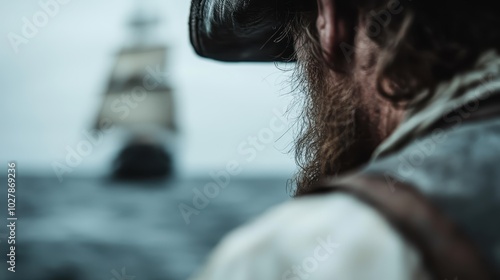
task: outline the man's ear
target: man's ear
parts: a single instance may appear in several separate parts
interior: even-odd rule
[[[345,72],[349,68],[349,64],[354,60],[354,47],[355,25],[357,21],[357,14],[354,8],[347,4],[341,4],[338,2],[351,2],[348,0],[317,0],[318,4],[318,15],[316,25],[318,31],[321,47],[323,51],[323,56],[327,64],[333,70]]]

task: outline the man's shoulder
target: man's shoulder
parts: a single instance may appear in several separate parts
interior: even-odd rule
[[[337,239],[338,241],[359,239],[358,245],[362,240],[371,239],[376,235],[378,240],[383,240],[384,237],[398,235],[380,213],[375,209],[351,195],[339,193],[330,194],[302,197],[275,207],[253,221],[230,234],[227,239],[238,242],[250,236],[260,237],[265,236],[276,244],[284,246],[298,241],[302,242],[306,240],[314,243],[320,237]]]
[[[408,256],[416,265],[418,257],[416,253],[376,210],[352,196],[345,194],[330,194],[326,195],[299,198],[276,207],[250,223],[234,231],[224,239],[212,256],[202,275],[220,275],[221,271],[228,274],[228,267],[239,267],[241,271],[250,270],[259,275],[258,279],[305,279],[306,275],[310,279],[324,279],[320,275],[336,275],[347,279],[371,279],[365,273],[376,271],[382,273],[390,279],[407,279],[404,275],[411,272],[404,272],[405,260],[401,260],[401,256]],[[364,271],[355,271],[358,266],[365,267]],[[344,273],[349,273],[349,278],[345,277]],[[230,273],[227,277],[234,277]],[[235,277],[234,279],[247,279]]]

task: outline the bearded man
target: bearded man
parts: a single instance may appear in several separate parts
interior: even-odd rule
[[[420,0],[193,0],[190,27],[192,44],[199,55],[223,61],[297,61],[297,78],[305,93],[303,127],[296,143],[297,158],[301,171],[296,178],[296,199],[272,210],[252,223],[237,230],[224,239],[195,279],[222,280],[312,279],[383,279],[387,280],[422,279],[497,279],[500,269],[500,223],[495,215],[500,212],[500,92],[500,20],[496,4],[490,1],[442,0],[438,1]]]

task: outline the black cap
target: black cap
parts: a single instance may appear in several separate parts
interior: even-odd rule
[[[305,7],[304,2],[315,2],[311,0],[192,0],[190,23],[190,34],[191,42],[197,54],[204,57],[221,61],[240,62],[253,62],[294,61],[294,47],[292,35],[286,33],[286,27],[289,20],[294,16],[295,12]]]

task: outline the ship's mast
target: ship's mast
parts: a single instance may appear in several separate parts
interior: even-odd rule
[[[154,176],[166,176],[172,172],[173,164],[173,147],[176,133],[175,108],[172,90],[166,80],[166,62],[167,48],[158,35],[157,30],[160,20],[153,5],[148,5],[149,1],[137,0],[135,9],[128,23],[130,37],[116,57],[115,64],[110,76],[108,88],[105,94],[96,126],[99,130],[103,128],[103,119],[127,135],[129,139],[115,161],[114,174],[119,177],[135,177],[146,178]],[[143,166],[150,166],[146,170]]]
[[[160,23],[161,22],[160,17],[157,13],[151,1],[142,1],[136,0],[135,4],[135,8],[133,13],[128,23],[130,30],[130,45],[133,47],[149,46],[158,44],[158,34],[157,30]]]

